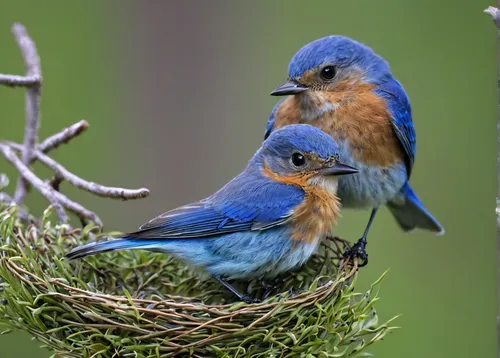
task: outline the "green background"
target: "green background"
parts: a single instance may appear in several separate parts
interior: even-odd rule
[[[492,3],[482,0],[292,1],[120,1],[43,2],[4,0],[0,12],[0,73],[24,73],[23,62],[9,29],[14,20],[24,23],[37,44],[42,60],[44,78],[41,139],[83,118],[90,122],[89,131],[52,155],[68,168],[90,180],[112,185],[151,188],[152,194],[147,200],[123,202],[96,198],[66,186],[61,190],[99,213],[109,230],[131,230],[159,212],[207,196],[239,172],[261,142],[267,117],[276,99],[267,94],[285,79],[288,60],[304,43],[329,34],[345,34],[369,45],[389,61],[397,78],[402,82],[411,98],[418,137],[418,155],[411,182],[428,208],[445,225],[447,235],[437,238],[427,232],[401,233],[386,209],[380,211],[369,238],[370,265],[360,272],[360,291],[390,267],[389,275],[383,283],[378,310],[383,319],[402,314],[396,323],[403,327],[370,350],[380,357],[494,357],[497,349],[496,336],[497,299],[495,265],[496,129],[497,103],[496,32],[490,18],[481,11]],[[22,89],[0,88],[0,137],[21,141],[24,126]],[[0,337],[1,356],[6,358],[23,356],[47,357],[51,354],[23,333]],[[345,211],[337,232],[352,241],[359,237],[370,213]],[[38,214],[47,204],[34,192],[26,203]],[[0,172],[7,172],[14,184],[16,178],[8,163],[0,159]],[[41,176],[50,174],[37,165],[36,170]]]

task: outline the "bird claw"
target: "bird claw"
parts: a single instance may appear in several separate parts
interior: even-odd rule
[[[254,298],[247,295],[242,295],[240,298],[242,301],[248,304],[252,304],[259,303],[262,301],[260,299]]]
[[[363,267],[367,265],[368,263],[368,254],[366,251],[366,240],[362,239],[358,240],[351,248],[347,248],[342,256],[346,259],[352,259],[352,260],[356,258],[359,259],[358,262],[358,267]]]

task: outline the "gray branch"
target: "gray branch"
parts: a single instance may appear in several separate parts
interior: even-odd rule
[[[16,168],[24,179],[31,184],[37,188],[41,195],[45,197],[54,208],[59,222],[60,224],[64,224],[68,222],[68,217],[55,194],[56,193],[32,172],[15,154],[8,146],[0,143],[0,150],[8,161],[12,163]]]
[[[10,205],[14,201],[19,207],[19,213],[23,216],[28,217],[27,211],[21,207],[30,184],[50,202],[50,204],[54,207],[59,223],[68,223],[68,218],[65,208],[78,216],[84,224],[92,222],[102,226],[102,222],[96,214],[80,205],[59,192],[59,184],[64,181],[102,197],[117,198],[125,200],[143,198],[149,196],[149,190],[144,188],[135,190],[104,186],[82,179],[45,154],[84,132],[88,127],[88,123],[83,120],[68,127],[46,139],[41,144],[37,145],[37,137],[39,125],[39,110],[42,80],[40,61],[35,44],[28,35],[26,29],[20,24],[13,24],[12,31],[20,49],[25,63],[26,71],[26,76],[0,74],[0,85],[26,88],[26,122],[23,145],[4,141],[0,143],[0,152],[20,172],[14,198],[5,193],[0,193],[0,201]],[[45,182],[34,174],[28,166],[35,160],[39,160],[54,171],[54,176],[51,181]],[[20,152],[21,158],[17,156],[14,150]]]
[[[24,150],[22,154],[22,163],[29,165],[33,157],[36,144],[39,125],[39,110],[42,79],[40,65],[40,61],[35,44],[28,35],[24,26],[20,24],[13,24],[12,31],[23,56],[26,68],[26,75],[25,79],[17,78],[19,86],[23,81],[26,87],[28,83],[32,82],[27,89],[25,103],[26,123],[24,137]],[[19,177],[14,197],[16,203],[21,206],[28,189],[28,185],[24,177]],[[29,81],[31,79],[35,81]]]
[[[19,172],[23,178],[39,191],[41,195],[45,197],[54,207],[59,223],[65,223],[69,220],[63,208],[63,207],[69,210],[79,217],[84,223],[93,222],[102,227],[102,223],[98,216],[81,205],[72,201],[64,195],[56,191],[46,183],[40,179],[19,159],[8,145],[0,143],[0,152],[2,152],[4,156]]]
[[[10,75],[0,74],[0,84],[10,87],[31,87],[40,83],[40,77],[36,76],[26,76]]]
[[[102,197],[113,198],[124,200],[146,198],[149,194],[149,190],[145,188],[137,189],[136,190],[113,187],[109,187],[85,180],[72,173],[56,161],[44,154],[39,150],[35,150],[34,154],[36,159],[54,171],[59,185],[61,179],[66,181],[74,186]],[[19,144],[10,142],[2,142],[5,144],[18,151],[23,152],[23,146]]]
[[[39,150],[44,153],[51,151],[52,149],[56,149],[59,145],[64,144],[68,142],[73,138],[77,136],[83,132],[88,128],[88,124],[86,120],[82,120],[64,129],[60,132],[51,136],[43,141],[37,148]]]

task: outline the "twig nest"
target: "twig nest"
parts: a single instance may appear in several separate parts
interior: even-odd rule
[[[70,248],[87,240],[93,228],[71,230],[66,226],[53,226],[48,220],[48,211],[42,222],[41,229],[31,226],[23,226],[16,218],[17,206],[0,209],[0,277],[2,282],[0,322],[13,330],[27,331],[59,355],[66,357],[339,357],[364,356],[363,349],[381,339],[394,328],[386,324],[379,324],[374,306],[379,280],[364,294],[354,293],[355,267],[339,265],[339,254],[346,244],[338,238],[329,240],[305,267],[281,280],[265,283],[259,282],[241,283],[239,288],[248,290],[250,294],[264,298],[262,303],[250,305],[236,301],[211,280],[204,280],[195,272],[170,256],[139,251],[120,252],[100,255],[76,262],[69,262],[62,258]]]

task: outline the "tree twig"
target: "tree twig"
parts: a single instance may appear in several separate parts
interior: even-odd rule
[[[0,150],[8,161],[12,163],[16,168],[24,179],[37,188],[41,195],[45,197],[54,208],[56,213],[57,218],[59,223],[63,224],[68,222],[68,217],[53,190],[33,173],[15,154],[7,145],[0,143]]]
[[[39,83],[40,81],[40,77],[36,76],[26,76],[10,75],[0,74],[0,84],[11,87],[30,87],[35,85]]]
[[[35,175],[15,154],[7,144],[0,143],[0,150],[8,161],[12,163],[22,176],[25,179],[32,185],[54,206],[59,223],[66,223],[68,218],[62,207],[66,208],[78,216],[83,221],[87,223],[91,221],[102,227],[102,222],[96,214],[90,211],[79,204],[70,200],[69,198],[53,189],[46,183]]]
[[[61,174],[60,172],[55,172],[54,176],[52,178],[49,182],[49,184],[54,190],[59,191],[60,191],[60,185],[63,181],[64,179]]]
[[[37,149],[44,153],[51,151],[52,149],[56,149],[59,145],[66,143],[83,132],[88,128],[88,124],[86,120],[82,120],[74,124],[69,127],[65,128],[60,132],[51,136],[38,145]]]
[[[26,78],[38,79],[27,88],[25,103],[26,121],[24,140],[24,150],[22,154],[22,163],[29,165],[33,157],[36,143],[39,124],[39,110],[42,78],[41,76],[40,61],[35,44],[28,35],[24,26],[17,23],[12,26],[12,31],[23,56],[26,68]],[[25,178],[19,176],[16,190],[14,195],[14,199],[19,206],[21,206],[28,189],[28,185]],[[59,219],[64,219],[58,215]]]
[[[134,190],[115,187],[109,187],[85,180],[72,173],[56,161],[44,154],[39,150],[35,150],[34,155],[39,161],[54,171],[57,178],[65,180],[74,186],[102,197],[113,198],[124,200],[146,198],[149,194],[149,189],[143,188]],[[19,144],[10,142],[0,142],[1,143],[5,144],[18,151],[23,151],[23,146]]]
[[[149,196],[149,190],[144,188],[135,190],[112,187],[108,187],[85,180],[72,173],[60,164],[45,154],[82,133],[88,128],[88,123],[83,120],[72,125],[53,135],[37,145],[37,137],[39,125],[39,110],[42,80],[40,61],[35,44],[28,35],[26,29],[20,24],[13,24],[12,31],[20,49],[26,66],[26,76],[0,74],[0,84],[12,87],[23,87],[27,88],[25,104],[26,122],[23,144],[0,142],[0,152],[10,161],[20,173],[13,199],[5,193],[1,193],[0,200],[9,204],[14,202],[23,210],[22,203],[30,184],[40,192],[54,207],[59,223],[66,223],[68,219],[65,208],[77,215],[84,225],[91,221],[102,227],[102,223],[97,215],[59,192],[59,184],[64,181],[102,197],[119,198],[125,200],[143,198]],[[39,178],[29,169],[29,165],[37,159],[54,171],[54,176],[51,180],[46,182]],[[21,158],[17,156],[14,150],[19,151]]]
[[[498,148],[497,157],[497,204],[496,208],[497,222],[497,291],[500,296],[500,71],[497,75],[498,93],[498,118],[497,127],[498,135],[497,144]],[[497,28],[497,43],[500,43],[500,11],[498,8],[490,6],[484,12],[491,15]],[[497,334],[498,344],[500,348],[500,305],[497,309]],[[498,69],[500,69],[500,52],[498,58]],[[500,357],[500,349],[498,352],[498,357]]]

